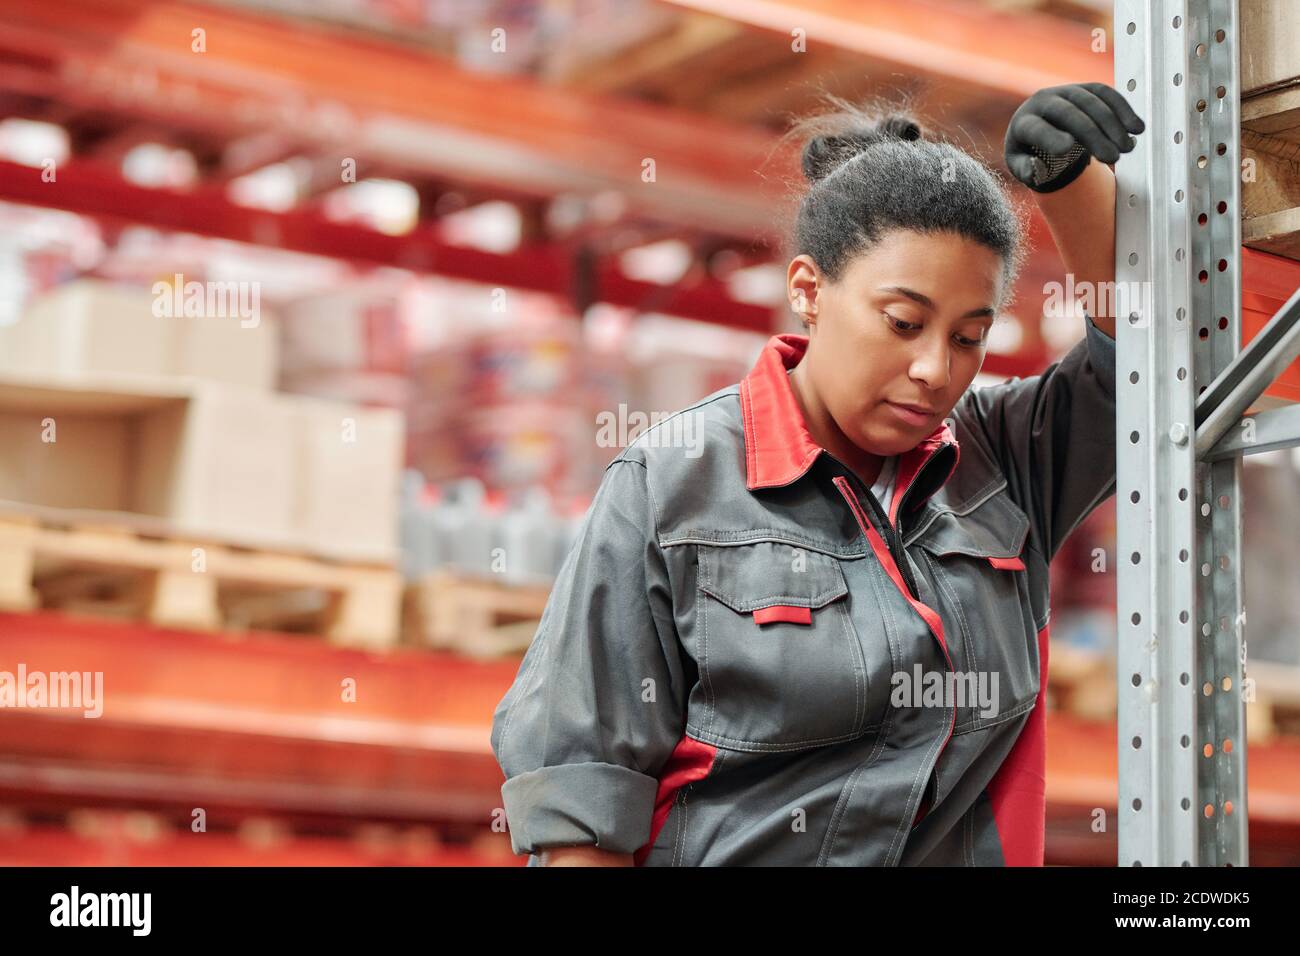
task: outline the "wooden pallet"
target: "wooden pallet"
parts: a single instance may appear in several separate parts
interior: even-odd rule
[[[405,642],[415,645],[454,651],[482,658],[524,653],[535,634],[550,593],[550,585],[529,585],[511,584],[491,578],[437,570],[407,586],[404,611]]]
[[[1088,720],[1113,721],[1116,717],[1118,691],[1113,658],[1081,650],[1062,644],[1052,644],[1049,660],[1049,698],[1054,708]],[[1254,699],[1246,702],[1247,743],[1256,744],[1272,740],[1280,734],[1287,735],[1300,734],[1300,668],[1267,662],[1249,662],[1245,676],[1255,682]]]
[[[1246,678],[1254,681],[1254,700],[1247,703],[1248,741],[1253,742],[1257,739],[1268,739],[1276,734],[1289,735],[1300,735],[1300,667],[1262,661],[1247,661]]]
[[[378,649],[394,646],[399,638],[401,577],[393,568],[337,563],[301,555],[276,553],[212,542],[166,537],[121,523],[94,523],[78,516],[61,521],[51,508],[36,514],[0,513],[0,610],[48,608],[116,617],[140,618],[161,626],[197,629],[266,629],[317,632],[340,644]]]
[[[1089,720],[1114,720],[1116,715],[1117,690],[1113,662],[1109,657],[1077,648],[1062,642],[1053,642],[1050,647],[1048,691],[1049,703],[1054,708]]]

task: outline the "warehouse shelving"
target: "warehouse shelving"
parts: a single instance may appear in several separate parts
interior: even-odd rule
[[[734,298],[723,281],[697,271],[673,286],[630,279],[588,236],[552,238],[536,227],[542,201],[568,190],[612,194],[639,235],[687,236],[699,250],[724,249],[749,263],[765,261],[774,243],[771,196],[753,186],[775,138],[754,128],[648,104],[468,73],[393,43],[349,38],[238,10],[167,2],[49,0],[39,5],[0,0],[0,47],[7,55],[0,85],[12,114],[51,120],[96,114],[109,129],[93,150],[77,140],[55,183],[43,182],[40,169],[0,162],[0,200],[71,210],[118,229],[130,223],[562,296],[581,304],[600,301],[764,332],[773,329],[773,310]],[[34,714],[8,715],[0,725],[0,795],[19,804],[141,806],[176,812],[198,801],[236,818],[271,812],[304,822],[350,817],[484,826],[500,802],[500,772],[490,751],[485,720],[514,676],[518,661],[480,662],[425,652],[368,655],[305,638],[196,634],[38,613],[0,616],[0,654],[48,669],[103,669],[120,692],[118,711],[102,722]],[[964,20],[979,41],[930,36],[908,2],[820,0],[808,20],[814,41],[880,57],[904,49],[928,75],[962,80],[983,76],[1004,96],[1022,97],[1045,85],[1110,78],[1110,56],[1087,51],[1087,30],[946,1],[928,5]],[[531,231],[521,249],[503,255],[451,244],[427,220],[402,237],[327,219],[313,201],[286,213],[244,207],[227,198],[226,183],[251,167],[212,167],[211,158],[240,143],[265,162],[300,153],[321,161],[361,152],[375,174],[411,180],[432,207],[443,192],[512,200],[526,209]],[[1087,809],[1115,806],[1117,738],[1126,757],[1134,711],[1128,707],[1117,724],[1086,724],[1055,713],[1048,720],[1049,862],[1114,862],[1115,843],[1086,831]],[[1271,862],[1269,843],[1300,843],[1299,747],[1282,740],[1250,749],[1252,862]],[[206,175],[193,190],[167,190],[130,183],[111,159],[141,130],[176,129],[205,161]],[[1235,285],[1214,285],[1237,341],[1240,303],[1271,260],[1232,238]],[[789,44],[771,11],[792,5],[695,0],[677,5],[749,21]],[[984,371],[1000,376],[1036,374],[1049,360],[1036,328],[1026,328],[1026,345],[1012,355],[989,355]],[[1143,773],[1120,761],[1121,858],[1133,855],[1130,807]],[[1245,860],[1245,800],[1239,800],[1237,834],[1214,833],[1215,849],[1191,860]],[[1155,331],[1121,321],[1120,362],[1168,362],[1174,353],[1157,344],[1138,352],[1132,336]],[[1126,603],[1144,584],[1125,565],[1120,575],[1121,661],[1136,649]],[[175,36],[187,37],[198,16],[222,42],[201,60],[175,49]],[[1049,252],[1029,269],[1032,281],[1059,270],[1044,222],[1033,217],[1029,242]],[[1224,345],[1216,338],[1213,361],[1201,355],[1180,402],[1223,366]],[[1296,412],[1286,407],[1257,418],[1258,452],[1287,424]],[[649,192],[639,180],[644,141],[654,139],[661,178]],[[1244,798],[1245,736],[1235,755],[1215,755]],[[340,674],[357,677],[357,703],[338,700]],[[395,99],[385,81],[396,74],[412,79],[409,96]],[[1122,553],[1144,527],[1121,520]],[[1161,4],[1191,18],[1203,0]],[[846,29],[868,16],[889,24],[889,30]],[[1205,460],[1241,451],[1228,437]],[[1240,526],[1239,504],[1233,493],[1227,533]],[[1121,496],[1134,466],[1121,464]],[[1136,690],[1121,677],[1121,701]],[[1135,224],[1121,206],[1121,230]]]
[[[185,3],[57,0],[37,6],[2,0],[0,14],[11,62],[0,83],[11,116],[95,123],[74,132],[72,153],[53,183],[42,181],[42,169],[0,162],[0,200],[71,210],[115,226],[134,223],[461,279],[559,294],[582,307],[596,301],[764,332],[774,329],[774,310],[739,299],[708,270],[694,270],[672,286],[636,281],[621,272],[612,254],[624,236],[684,238],[704,259],[721,250],[745,265],[767,262],[780,239],[781,180],[796,175],[794,158],[773,133],[699,112],[468,71],[398,44],[311,28],[284,19]],[[340,159],[353,157],[364,175],[386,175],[412,182],[431,211],[448,194],[470,202],[503,197],[523,209],[531,230],[523,246],[506,255],[458,246],[439,239],[431,213],[408,234],[395,236],[325,218],[315,201],[330,183],[316,184],[312,201],[282,213],[242,206],[228,199],[224,187],[252,162],[235,156],[256,156],[262,164],[301,154],[337,172]],[[954,97],[999,96],[1009,117],[1012,95],[1037,84],[1099,78],[1106,58],[1087,53],[1087,31],[1080,24],[944,5],[985,37],[998,36],[1015,89],[980,87],[960,65],[991,54],[982,43],[930,38],[917,16],[900,16],[897,3],[872,5],[893,26],[873,40],[845,27],[864,16],[850,4],[827,2],[816,23],[822,49],[882,54],[906,48],[911,67],[937,79],[965,78]],[[984,369],[990,376],[1030,376],[1047,364],[1032,290],[1060,268],[1045,221],[1029,208],[1031,260],[1015,307],[1025,332],[1015,353],[988,355]],[[140,186],[125,179],[111,161],[150,132],[187,144],[201,160],[202,178],[194,188],[174,191]],[[573,234],[549,235],[542,226],[547,201],[574,192],[598,197],[615,212],[609,222],[595,209]],[[213,40],[202,56],[176,52],[176,36],[188,37],[197,22]],[[641,180],[646,158],[657,164],[654,182]],[[401,76],[406,95],[394,96],[390,77]],[[807,59],[808,71],[825,68],[816,56]],[[721,11],[747,21],[744,8]],[[789,54],[779,35],[768,44]],[[971,109],[982,122],[991,108]]]
[[[1267,410],[1242,418],[1300,351],[1300,291],[1242,348],[1241,18],[1237,0],[1117,0],[1115,86],[1127,92],[1148,126],[1130,158],[1117,167],[1116,281],[1120,288],[1143,289],[1118,314],[1117,474],[1118,656],[1119,847],[1120,865],[1244,865],[1248,862],[1246,704],[1248,692],[1242,578],[1241,466],[1244,454],[1300,444],[1294,407]]]

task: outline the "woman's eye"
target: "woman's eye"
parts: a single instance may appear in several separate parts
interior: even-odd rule
[[[897,330],[901,332],[909,332],[916,331],[922,328],[922,324],[909,322],[897,318],[883,310],[880,314]],[[961,336],[954,336],[954,340],[960,345],[967,348],[974,348],[983,347],[986,343],[986,338],[972,339]]]
[[[919,324],[911,323],[898,319],[888,313],[882,312],[881,314],[897,329],[901,331],[913,331],[922,327]]]

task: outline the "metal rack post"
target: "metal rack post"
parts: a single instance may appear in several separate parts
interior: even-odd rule
[[[1115,7],[1115,83],[1147,123],[1136,149],[1117,165],[1116,274],[1118,289],[1130,292],[1117,314],[1117,432],[1119,865],[1246,865],[1245,716],[1241,691],[1244,665],[1239,454],[1199,462],[1196,443],[1197,398],[1237,357],[1240,340],[1240,108],[1237,0],[1117,0]]]

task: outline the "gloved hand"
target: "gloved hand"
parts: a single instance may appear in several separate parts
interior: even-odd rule
[[[1046,88],[1035,93],[1018,108],[1009,124],[1004,144],[1004,158],[1009,171],[1020,181],[1036,192],[1053,192],[1069,184],[1083,172],[1093,155],[1106,164],[1114,164],[1122,153],[1132,150],[1136,144],[1130,134],[1142,133],[1146,126],[1117,90],[1099,81]]]

